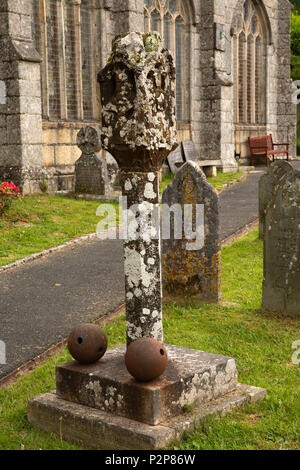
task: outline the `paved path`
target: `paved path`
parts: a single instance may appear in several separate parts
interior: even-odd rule
[[[96,319],[119,307],[124,301],[124,282],[122,245],[120,241],[102,241],[95,239],[49,255],[0,274],[0,339],[6,343],[7,364],[0,366],[0,379],[24,363],[39,355],[68,335],[71,329],[79,323]],[[258,180],[262,173],[254,172],[248,176],[247,180],[226,190],[220,195],[221,235],[222,240],[258,217]]]
[[[246,180],[227,189],[220,194],[220,236],[222,240],[233,234],[246,225],[252,222],[258,218],[258,182],[264,171],[256,171],[249,174]]]

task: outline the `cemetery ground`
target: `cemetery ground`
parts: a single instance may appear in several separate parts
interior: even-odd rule
[[[222,302],[218,305],[199,305],[189,302],[179,305],[175,303],[164,304],[164,342],[230,356],[237,359],[239,380],[244,383],[267,388],[267,397],[262,402],[239,409],[223,417],[212,417],[205,420],[199,429],[185,435],[181,442],[174,442],[170,448],[179,450],[222,449],[300,449],[300,421],[299,367],[292,364],[292,343],[299,338],[299,329],[298,320],[261,311],[261,294],[263,259],[263,243],[258,237],[258,230],[254,230],[247,236],[222,249]],[[80,449],[80,447],[64,442],[63,435],[59,437],[41,432],[31,426],[27,420],[27,400],[33,396],[52,391],[55,387],[55,365],[70,360],[69,353],[64,349],[60,353],[18,380],[14,385],[0,389],[1,412],[0,417],[0,449]],[[124,315],[104,326],[111,348],[124,343],[126,336]],[[192,413],[193,409],[187,409],[186,413]]]
[[[96,211],[100,201],[86,201],[60,195],[53,196],[46,194],[26,197],[14,203],[6,216],[0,218],[0,267],[24,257],[59,245],[86,234],[94,233],[96,226],[100,219],[96,217]],[[240,170],[238,173],[219,173],[217,177],[208,179],[219,191],[224,184],[240,180],[245,174]],[[161,184],[161,192],[172,181],[173,175],[167,174]],[[117,208],[117,203],[113,203]]]

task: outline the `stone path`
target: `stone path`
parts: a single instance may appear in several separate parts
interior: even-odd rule
[[[0,379],[26,362],[37,356],[67,336],[71,329],[79,323],[96,319],[114,310],[124,302],[124,293],[123,254],[121,240],[103,241],[97,239],[88,241],[49,255],[14,269],[0,273],[0,339],[6,343],[7,365],[0,365]],[[247,180],[226,190],[220,195],[221,235],[222,240],[258,217],[258,182],[261,172],[254,172],[248,176]]]

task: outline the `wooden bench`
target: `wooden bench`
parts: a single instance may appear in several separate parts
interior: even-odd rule
[[[275,156],[280,154],[285,155],[287,160],[289,161],[289,143],[278,143],[276,145],[273,141],[272,134],[264,136],[260,137],[249,137],[248,139],[251,155],[251,165],[254,166],[255,159],[263,157],[265,158],[266,166],[270,166],[269,165],[270,160],[275,160]],[[274,150],[278,146],[286,146],[286,149]]]

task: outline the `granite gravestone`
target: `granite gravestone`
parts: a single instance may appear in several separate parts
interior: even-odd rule
[[[288,169],[288,171],[283,173],[274,185],[270,199],[265,210],[264,227],[264,269],[263,292],[263,308],[270,311],[293,315],[300,316],[300,170]],[[274,165],[273,170],[280,169],[279,165]]]
[[[106,153],[105,157],[100,155],[101,145],[101,136],[98,128],[90,126],[84,126],[79,132],[77,136],[77,144],[82,152],[81,157],[75,162],[75,192],[83,194],[100,195],[102,196],[111,194],[114,189],[114,184],[118,171],[118,166],[115,160],[110,154]]]
[[[173,182],[165,189],[162,199],[163,205],[163,221],[167,219],[167,210],[174,208],[177,218],[180,216],[182,238],[177,239],[174,231],[175,223],[175,218],[171,217],[171,237],[163,240],[163,283],[165,296],[187,297],[194,296],[199,300],[207,302],[218,302],[221,295],[221,278],[219,228],[218,201],[218,194],[214,187],[208,183],[204,174],[198,165],[193,162],[186,162],[176,175]],[[197,233],[196,240],[191,243],[187,238],[187,224]],[[204,209],[204,218],[197,220],[197,204],[199,210]],[[191,207],[188,215],[188,209],[187,204]],[[179,216],[177,211],[180,206]],[[198,244],[202,237],[202,243]]]
[[[260,238],[263,238],[264,232],[264,226],[266,209],[269,203],[273,196],[273,192],[275,187],[283,177],[284,177],[289,173],[293,173],[293,168],[291,164],[284,160],[278,160],[271,165],[268,169],[266,173],[260,178],[259,183],[259,232]]]

